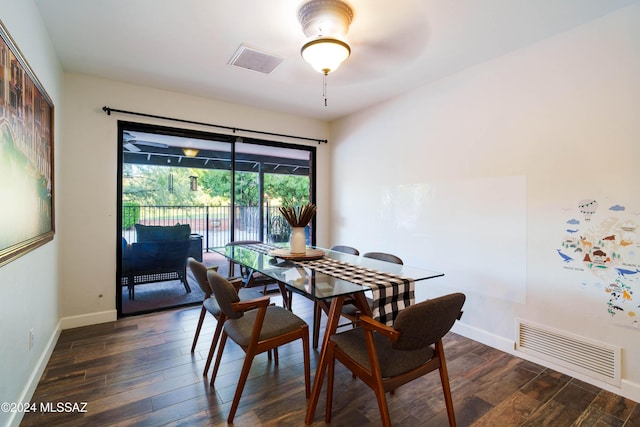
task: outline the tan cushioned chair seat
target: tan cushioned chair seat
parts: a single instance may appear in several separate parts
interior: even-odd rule
[[[409,351],[394,349],[390,341],[384,337],[374,333],[374,339],[382,377],[384,378],[398,375],[409,371],[425,363],[432,358],[434,354],[434,350],[431,346]],[[366,367],[370,370],[369,358],[367,352],[364,334],[362,328],[356,328],[332,336],[331,339],[342,349],[361,365]]]
[[[275,337],[299,328],[305,325],[304,321],[289,311],[281,307],[273,306],[268,306],[265,318],[259,339],[262,340]],[[236,319],[231,319],[225,322],[225,330],[231,339],[241,346],[245,346],[249,344],[250,339],[258,310],[251,310],[244,313],[244,316]]]

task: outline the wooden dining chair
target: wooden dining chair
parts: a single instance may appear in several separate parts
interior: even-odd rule
[[[380,252],[368,252],[362,255],[365,258],[370,258],[393,263],[403,265],[403,260],[399,257],[395,255],[390,253]]]
[[[198,261],[192,257],[187,258],[187,266],[191,272],[201,290],[204,294],[204,296],[198,322],[191,348],[191,353],[193,353],[207,312],[207,309],[204,303],[211,297],[212,291],[206,278],[206,272],[209,267]],[[217,313],[211,313],[217,318],[219,314],[219,309]],[[218,266],[214,266],[209,268],[211,268],[217,271]]]
[[[303,356],[306,398],[310,397],[310,365],[308,325],[296,315],[284,308],[269,304],[270,298],[266,296],[246,301],[241,301],[233,285],[216,272],[211,270],[207,272],[207,277],[220,308],[227,319],[224,323],[219,348],[214,366],[210,384],[213,388],[227,339],[230,338],[245,351],[245,358],[228,417],[227,422],[232,424],[254,358],[258,354],[271,350],[290,342],[301,339],[303,347]],[[278,362],[277,353],[274,362]]]
[[[358,249],[355,248],[350,246],[342,245],[335,245],[330,248],[330,250],[353,255],[357,256],[360,254],[358,250]]]
[[[328,343],[327,356],[329,361],[325,421],[329,423],[331,418],[335,363],[336,358],[375,392],[383,426],[391,426],[391,422],[385,394],[434,370],[439,370],[447,413],[450,426],[455,426],[455,417],[442,340],[462,313],[461,309],[465,301],[465,295],[461,293],[453,293],[408,307],[401,311],[392,327],[387,326],[367,316],[361,316],[361,327],[333,335]]]
[[[203,300],[198,322],[190,353],[194,352],[204,321],[207,311],[217,320],[216,327],[209,351],[203,374],[203,377],[207,375],[215,350],[221,334],[222,328],[225,318],[217,302],[207,278],[207,270],[217,271],[218,266],[208,267],[204,264],[191,257],[187,261],[187,265],[201,290],[205,295]],[[263,295],[259,291],[252,289],[240,289],[242,283],[239,279],[231,282],[234,287],[239,290],[238,294],[240,299],[244,300],[258,298]]]

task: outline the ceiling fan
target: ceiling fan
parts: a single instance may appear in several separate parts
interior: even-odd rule
[[[134,135],[126,131],[123,134],[123,147],[130,152],[139,152],[143,150],[137,146],[146,146],[164,149],[167,149],[169,146],[163,143],[153,141],[139,140]]]
[[[333,72],[343,60],[346,65],[336,73],[337,81],[342,82],[355,78],[359,81],[386,75],[406,66],[423,54],[427,48],[429,36],[428,18],[424,4],[415,0],[398,0],[392,3],[385,0],[305,0],[298,10],[298,20],[307,41],[302,47],[302,56],[315,69],[326,75]],[[323,52],[313,52],[324,46]]]

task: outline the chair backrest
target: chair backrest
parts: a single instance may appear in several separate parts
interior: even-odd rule
[[[398,314],[393,327],[400,332],[399,339],[393,344],[394,348],[402,350],[414,350],[431,345],[447,334],[459,316],[466,297],[461,293],[454,293],[422,302],[406,308]]]
[[[403,262],[401,258],[392,254],[380,252],[368,252],[363,255],[364,256],[362,257],[375,259],[393,263],[403,265]]]
[[[229,242],[224,246],[231,246],[247,244],[259,244],[263,243],[263,242],[256,240],[239,240],[237,241]]]
[[[178,240],[176,241],[157,241],[134,243],[131,246],[130,256],[133,267],[138,270],[163,268],[164,269],[181,269],[186,267],[190,244],[190,240]]]
[[[222,312],[226,315],[227,318],[233,319],[242,317],[243,313],[241,312],[236,312],[232,307],[232,303],[239,302],[240,299],[234,286],[214,270],[208,270],[206,274],[210,286]]]
[[[207,276],[207,267],[202,263],[198,261],[192,257],[188,257],[187,264],[203,293],[208,297],[212,294],[212,290],[209,284]]]
[[[354,255],[359,255],[359,251],[355,248],[350,246],[340,245],[335,245],[330,248],[330,250]]]

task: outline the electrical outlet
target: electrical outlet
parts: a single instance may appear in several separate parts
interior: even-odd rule
[[[29,346],[29,350],[32,350],[34,342],[34,330],[32,327],[29,332],[29,340],[28,344]]]

